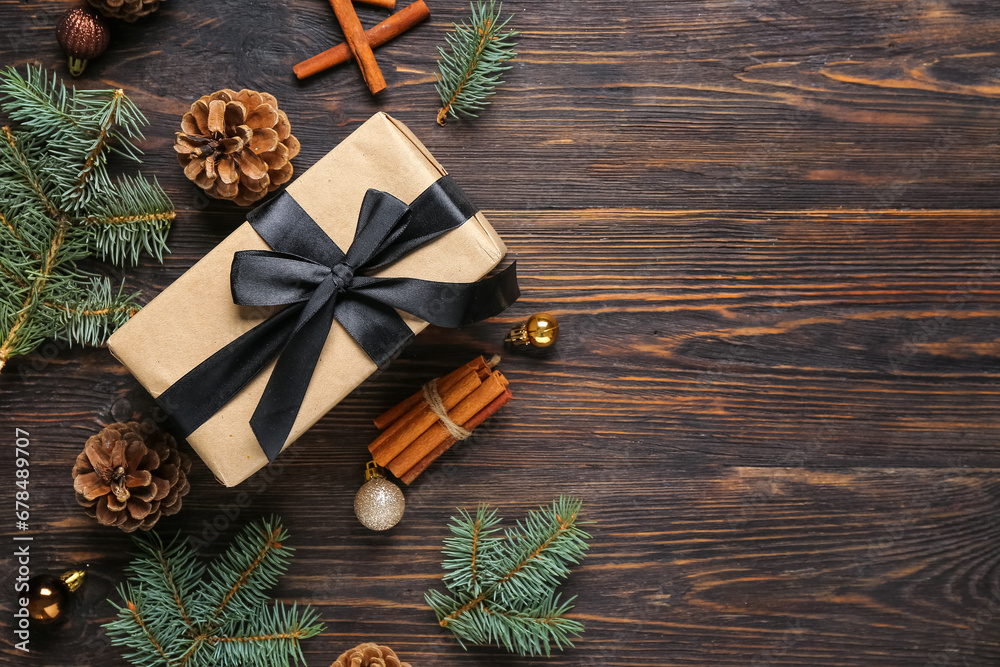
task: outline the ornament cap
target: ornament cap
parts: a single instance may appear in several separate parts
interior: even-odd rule
[[[506,337],[504,341],[516,346],[532,346],[542,348],[551,346],[558,340],[559,326],[555,317],[548,313],[543,312],[531,316],[526,323],[513,328]]]
[[[366,464],[365,475],[365,480],[369,481],[374,478],[385,478],[385,470],[382,468],[373,460]]]
[[[75,569],[64,572],[60,577],[60,578],[70,592],[75,592],[83,585],[87,573],[85,569]]]

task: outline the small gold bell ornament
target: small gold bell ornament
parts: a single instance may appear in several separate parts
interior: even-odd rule
[[[366,482],[357,492],[354,503],[355,513],[361,523],[366,527],[375,531],[385,531],[396,525],[402,518],[405,508],[405,499],[399,487],[384,477],[384,470],[372,460],[366,465],[365,476]]]
[[[559,327],[555,317],[548,313],[542,312],[529,318],[526,323],[513,328],[505,338],[505,342],[510,343],[515,346],[531,346],[543,348],[553,345],[558,340]]]
[[[69,606],[71,594],[78,590],[82,584],[86,574],[85,570],[78,569],[68,571],[57,577],[51,574],[43,574],[33,577],[28,583],[28,612],[32,621],[40,625],[47,625],[65,621]]]

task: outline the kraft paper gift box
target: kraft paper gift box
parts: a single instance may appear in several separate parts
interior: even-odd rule
[[[266,319],[276,310],[234,305],[229,278],[236,251],[269,249],[267,244],[247,221],[147,305],[109,339],[109,349],[155,398],[209,357]],[[360,206],[369,188],[386,191],[408,205],[447,172],[402,123],[379,112],[287,187],[287,193],[345,253],[354,241]],[[223,485],[235,486],[269,463],[249,423],[274,367],[274,359],[215,415],[188,435],[187,440]],[[473,214],[467,221],[371,275],[414,278],[432,281],[472,283],[487,275],[503,258],[507,249],[481,212]],[[339,323],[334,321],[285,444],[285,449],[376,370],[376,364]],[[415,316],[400,312],[404,322],[416,334],[428,324]]]

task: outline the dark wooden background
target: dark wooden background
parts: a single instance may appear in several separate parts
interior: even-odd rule
[[[167,0],[160,12],[136,24],[115,23],[113,45],[79,80],[80,87],[123,87],[150,118],[143,172],[158,177],[180,210],[166,261],[124,271],[125,282],[151,298],[243,221],[242,211],[201,197],[175,163],[170,144],[181,115],[196,97],[224,87],[248,87],[276,94],[304,148],[294,163],[299,174],[377,110],[406,121],[486,212],[520,264],[524,297],[502,317],[460,331],[428,330],[388,371],[358,389],[270,468],[242,488],[224,489],[199,465],[183,512],[160,525],[203,537],[214,522],[226,538],[246,521],[274,512],[283,516],[299,553],[276,595],[318,606],[328,631],[304,645],[309,664],[322,667],[364,639],[388,643],[416,667],[491,665],[763,665],[995,666],[1000,658],[1000,363],[1000,161],[1000,9],[991,0],[511,0],[505,4],[523,35],[508,83],[478,121],[435,125],[435,46],[468,9],[464,0],[429,0],[433,20],[376,52],[390,89],[374,101],[353,64],[297,84],[291,65],[341,40],[326,0]],[[69,472],[76,453],[100,425],[150,407],[144,391],[105,351],[48,348],[11,363],[0,378],[0,444],[12,445],[15,426],[30,431],[34,572],[90,562],[92,578],[70,623],[53,637],[34,636],[30,658],[13,652],[9,612],[0,617],[4,663],[46,667],[124,665],[99,630],[129,547],[128,537],[92,523],[74,503]],[[488,500],[512,520],[560,493],[581,495],[594,535],[591,554],[566,585],[588,630],[575,648],[547,660],[520,660],[491,649],[464,650],[436,624],[422,594],[440,581],[440,543],[453,508]],[[453,450],[407,492],[407,517],[387,535],[366,532],[351,512],[376,414],[426,381],[483,351],[496,353],[509,326],[543,308],[559,316],[563,338],[549,354],[507,354],[503,365],[518,398],[473,441]],[[35,62],[65,74],[52,29],[66,0],[0,0],[0,63]],[[5,559],[11,547],[13,474],[8,453],[0,462]],[[11,605],[13,566],[5,560],[0,605]],[[361,7],[366,26],[385,14]],[[250,491],[249,507],[233,505],[242,490]]]

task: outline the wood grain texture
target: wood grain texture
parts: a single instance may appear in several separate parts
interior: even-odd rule
[[[115,24],[113,44],[77,84],[124,87],[149,116],[144,173],[157,175],[180,209],[167,261],[114,272],[151,298],[243,221],[239,209],[203,198],[184,178],[169,148],[181,114],[196,97],[223,87],[248,87],[276,94],[304,148],[294,163],[299,174],[378,109],[405,121],[480,205],[518,259],[524,297],[503,316],[462,330],[428,329],[385,372],[364,384],[271,466],[238,488],[225,489],[199,464],[183,511],[160,525],[204,538],[216,552],[246,519],[282,514],[299,551],[277,595],[317,605],[329,628],[304,646],[309,664],[323,666],[361,640],[385,642],[414,665],[995,666],[1000,658],[1000,460],[997,448],[1000,401],[1000,240],[997,145],[1000,140],[1000,9],[986,0],[684,0],[504,2],[523,35],[507,84],[478,121],[435,126],[434,57],[447,26],[468,11],[465,2],[435,0],[431,20],[375,52],[390,87],[373,101],[353,64],[296,83],[290,66],[344,40],[326,1],[168,0],[157,14],[133,25]],[[125,665],[99,630],[130,543],[127,536],[95,526],[73,501],[69,469],[84,440],[104,423],[152,411],[151,399],[105,350],[65,349],[53,343],[12,363],[0,378],[0,444],[10,445],[15,426],[32,433],[33,571],[90,562],[92,578],[70,623],[57,636],[34,635],[30,657],[13,651],[10,616],[14,571],[5,546],[0,588],[0,663],[29,667]],[[440,544],[453,509],[491,501],[511,521],[560,492],[580,495],[594,534],[592,553],[566,584],[587,631],[574,649],[545,660],[520,660],[487,648],[461,649],[423,603],[423,592],[440,584]],[[469,440],[449,450],[407,490],[407,517],[387,535],[366,532],[350,511],[378,414],[424,382],[483,353],[499,353],[517,398]],[[65,0],[0,1],[0,63],[36,61],[62,71],[52,30]],[[563,339],[549,351],[515,355],[499,345],[509,327],[541,309],[559,317]],[[12,507],[13,472],[1,463],[0,507]],[[386,13],[357,7],[366,28]],[[13,525],[0,523],[5,545]]]

